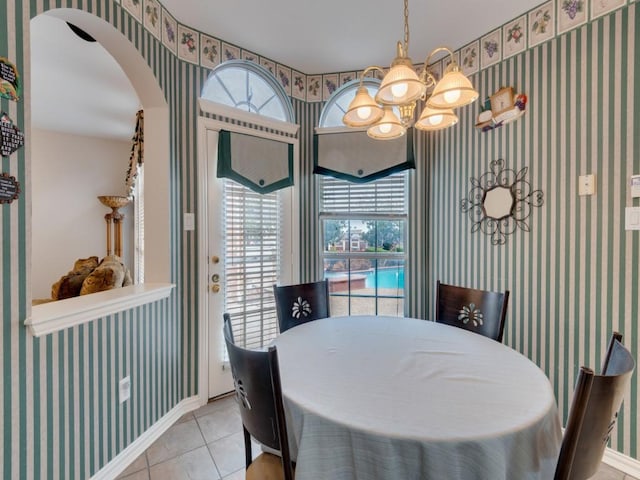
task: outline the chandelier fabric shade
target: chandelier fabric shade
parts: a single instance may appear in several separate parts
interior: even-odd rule
[[[452,70],[447,72],[436,86],[431,96],[428,101],[428,105],[433,108],[457,108],[471,103],[477,99],[479,95],[469,80],[457,67],[453,67]]]
[[[376,139],[394,139],[403,136],[406,132],[406,127],[403,126],[400,120],[394,112],[392,106],[384,106],[384,116],[367,130],[367,135]]]
[[[384,116],[384,110],[370,95],[367,88],[361,84],[358,88],[355,97],[344,116],[344,123],[354,127],[362,127],[370,125],[379,121]]]
[[[404,0],[404,44],[397,42],[397,54],[373,99],[363,84],[365,76],[372,70],[384,71],[381,67],[373,66],[367,67],[360,76],[360,85],[354,98],[343,117],[343,122],[346,126],[357,128],[368,127],[367,134],[374,139],[386,140],[396,138],[405,134],[407,129],[414,125],[414,109],[418,100],[426,100],[424,109],[415,125],[417,129],[430,131],[443,129],[455,125],[459,119],[452,109],[466,105],[476,100],[479,95],[468,78],[461,72],[450,49],[446,47],[438,47],[430,52],[425,61],[423,70],[419,76],[414,69],[411,59],[407,56],[409,40],[408,11],[408,0]],[[442,79],[438,82],[428,70],[429,61],[432,56],[443,51],[450,55],[451,61]],[[433,87],[432,95],[428,96],[426,92]],[[395,114],[393,108],[400,112],[400,118]],[[379,109],[385,110],[383,116]]]
[[[427,105],[423,110],[421,115],[414,125],[417,129],[425,131],[434,131],[443,129],[454,125],[458,122],[458,118],[452,109],[435,109],[431,108]]]
[[[426,85],[421,82],[410,61],[407,57],[397,57],[390,70],[383,79],[375,98],[376,102],[385,105],[396,105],[409,103],[417,100],[424,96],[426,89]],[[401,47],[399,43],[398,48],[401,54]]]

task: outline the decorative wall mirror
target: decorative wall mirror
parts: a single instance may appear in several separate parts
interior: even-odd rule
[[[528,167],[524,167],[516,173],[512,168],[506,168],[503,158],[491,161],[490,170],[479,177],[470,179],[471,187],[467,197],[461,201],[461,211],[468,214],[473,223],[472,228],[472,233],[479,230],[491,237],[492,245],[502,245],[506,243],[507,237],[513,233],[519,228],[524,231],[529,231],[528,219],[531,214],[533,207],[540,207],[544,203],[542,190],[533,190],[526,178]]]

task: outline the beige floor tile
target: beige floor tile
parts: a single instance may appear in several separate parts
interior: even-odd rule
[[[142,454],[128,466],[126,470],[117,478],[122,479],[142,470],[147,470],[148,466],[145,454]]]
[[[233,406],[237,407],[236,399],[234,393],[206,404],[198,409],[192,412],[195,417],[200,417],[222,409],[232,408],[230,407]]]
[[[223,477],[223,480],[245,480],[245,470],[244,468],[242,469],[237,471],[227,476]]]
[[[118,477],[119,480],[149,480],[149,472],[148,468],[145,467],[145,469],[124,477]]]
[[[220,473],[223,477],[243,468],[245,464],[244,436],[242,432],[233,434],[218,440],[207,445],[217,467]],[[259,446],[254,444],[252,448],[252,452],[254,456],[260,453]]]
[[[205,441],[195,420],[191,420],[180,424],[176,424],[169,428],[147,451],[147,458],[150,466],[154,465],[205,445]]]
[[[176,457],[161,463],[154,465],[150,468],[150,480],[219,480],[220,476],[212,459],[207,448],[203,446],[194,450],[182,454]]]
[[[194,414],[193,412],[188,412],[180,417],[175,423],[176,424],[184,423],[195,419]]]
[[[238,407],[234,404],[229,403],[225,406],[202,416],[197,417],[196,420],[202,432],[207,444],[235,433],[242,431],[242,424]]]
[[[595,476],[590,480],[623,480],[625,475],[621,472],[613,468],[606,464],[602,463]]]

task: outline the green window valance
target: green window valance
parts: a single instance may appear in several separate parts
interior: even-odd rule
[[[413,129],[408,129],[407,135],[398,139],[382,141],[369,138],[365,131],[349,131],[317,128],[314,137],[314,173],[338,178],[356,183],[364,183],[388,176],[394,173],[415,167],[415,160],[413,144]]]
[[[294,146],[290,143],[244,134],[220,130],[218,141],[218,161],[217,176],[232,179],[237,182],[256,192],[264,194],[293,185],[293,164]]]

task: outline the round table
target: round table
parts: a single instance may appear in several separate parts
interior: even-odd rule
[[[296,480],[400,480],[451,479],[514,480],[552,478],[561,440],[561,427],[553,391],[545,374],[527,358],[505,345],[465,330],[425,320],[377,316],[352,316],[323,319],[296,326],[276,338],[291,448],[297,461]]]

